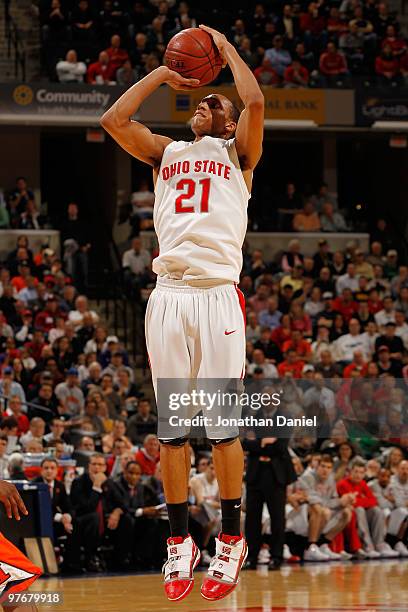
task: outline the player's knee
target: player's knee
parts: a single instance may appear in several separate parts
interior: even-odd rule
[[[185,445],[188,441],[188,437],[179,437],[181,438],[169,439],[159,439],[160,444],[166,447],[181,447]]]
[[[227,446],[233,444],[238,438],[238,436],[234,436],[236,437],[221,439],[211,439],[209,440],[212,446],[219,448],[222,448],[222,446]]]

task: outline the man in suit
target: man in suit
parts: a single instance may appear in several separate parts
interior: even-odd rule
[[[73,548],[76,552],[77,564],[80,556],[80,547],[83,546],[85,551],[85,566],[88,571],[101,571],[101,564],[96,553],[105,529],[105,523],[104,519],[106,496],[109,485],[106,474],[106,459],[101,453],[94,453],[90,459],[87,472],[73,481],[70,496],[75,515],[75,529],[72,535]]]
[[[262,543],[262,513],[264,502],[268,505],[272,535],[270,549],[271,560],[269,565],[269,569],[278,569],[283,562],[283,550],[285,534],[285,514],[286,492],[287,485],[296,480],[296,475],[288,450],[289,432],[280,427],[255,427],[251,435],[244,438],[242,442],[244,450],[247,454],[246,484],[247,488],[245,529],[249,549],[248,558],[248,564],[250,568],[256,568],[258,554]],[[272,404],[268,406],[263,406],[256,414],[256,419],[276,418],[278,412]],[[264,387],[263,392],[272,395],[274,389]]]
[[[153,551],[156,547],[152,543],[156,541],[155,533],[157,529],[156,521],[152,520],[159,516],[159,512],[156,508],[158,501],[153,489],[141,483],[142,471],[140,465],[135,461],[129,461],[126,465],[122,474],[113,480],[112,485],[107,492],[107,509],[108,513],[107,528],[111,531],[115,546],[115,569],[128,569],[134,562],[139,563],[145,570],[154,564]]]
[[[34,479],[34,482],[47,483],[51,499],[54,535],[54,542],[59,537],[66,534],[69,535],[73,532],[73,517],[72,506],[63,482],[57,479],[58,465],[57,460],[49,457],[42,460],[41,465],[41,475]]]

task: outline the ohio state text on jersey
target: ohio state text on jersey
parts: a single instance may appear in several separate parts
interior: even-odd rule
[[[196,142],[174,141],[165,148],[155,188],[154,222],[159,244],[159,256],[153,260],[153,270],[158,276],[187,281],[205,279],[224,279],[228,281],[238,282],[242,266],[242,255],[241,250],[247,228],[247,207],[250,196],[241,171],[235,146],[235,139],[227,140],[206,136]]]

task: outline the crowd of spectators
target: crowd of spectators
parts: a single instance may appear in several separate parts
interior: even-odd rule
[[[280,409],[293,418],[317,414],[319,424],[312,432],[299,425],[291,431],[289,447],[297,478],[287,489],[284,558],[296,561],[407,556],[406,533],[408,510],[408,406],[405,398],[408,379],[408,269],[378,232],[367,254],[349,243],[345,251],[331,252],[329,241],[322,237],[312,258],[304,255],[296,238],[273,265],[265,262],[261,251],[244,249],[244,263],[240,286],[247,300],[247,359],[246,380],[272,392],[278,389],[282,398]],[[24,235],[6,259],[0,273],[0,397],[3,415],[0,427],[0,476],[16,479],[29,479],[48,483],[53,508],[55,547],[62,552],[64,571],[93,571],[159,568],[163,559],[168,528],[160,470],[155,410],[136,377],[126,350],[104,325],[84,295],[80,295],[54,253],[32,253]],[[209,448],[199,442],[193,444],[190,490],[190,531],[203,551],[202,562],[208,564],[220,522],[219,491]],[[123,260],[131,274],[150,275],[150,258],[137,237]],[[268,560],[268,546],[277,526],[265,514],[262,520],[264,545],[259,552],[259,561]],[[246,522],[259,520],[248,511]],[[242,434],[250,440],[252,436],[249,426]],[[140,287],[132,281],[136,294]]]
[[[34,191],[28,185],[25,177],[21,176],[16,178],[14,187],[4,195],[0,190],[0,229],[6,229],[10,228],[15,229],[29,230],[42,229],[47,225],[47,220],[40,212],[38,204],[36,200]]]
[[[330,234],[322,234],[313,256],[304,255],[296,238],[272,261],[265,260],[262,251],[244,245],[241,287],[247,302],[247,357],[246,380],[282,394],[281,410],[293,418],[317,414],[318,426],[311,432],[299,426],[291,432],[289,448],[298,479],[288,487],[284,557],[289,560],[322,561],[338,559],[408,556],[406,537],[408,514],[408,406],[405,398],[408,379],[408,269],[395,246],[384,221],[379,219],[367,253],[350,241],[344,250],[330,251]],[[64,571],[160,567],[165,553],[164,545],[168,528],[160,470],[155,407],[145,395],[126,350],[103,324],[76,281],[86,278],[88,242],[76,203],[70,202],[62,228],[63,260],[47,244],[34,254],[25,235],[18,237],[16,248],[5,257],[0,270],[0,477],[47,482],[53,507],[55,547],[62,554]],[[190,530],[203,552],[202,564],[209,562],[220,523],[219,491],[209,448],[193,444],[190,492]],[[342,218],[336,199],[323,184],[314,196],[304,200],[290,183],[279,205],[279,229],[330,231],[325,223],[329,207],[334,221]],[[155,254],[146,250],[137,235],[123,255],[124,279],[132,300],[145,300],[154,284],[151,261]],[[134,230],[151,227],[153,195],[144,181],[130,199]],[[23,178],[19,178],[4,205],[14,228],[34,195]],[[277,526],[265,514],[262,519],[264,545],[259,552],[259,562],[268,561],[268,546]],[[245,524],[258,520],[249,507]],[[242,433],[250,440],[250,428]],[[307,225],[311,216],[316,226]]]
[[[208,6],[206,12],[184,1],[162,0],[43,0],[40,6],[40,15],[45,61],[54,59],[54,64],[48,70],[62,82],[117,83],[123,86],[129,86],[161,64],[166,46],[171,37],[183,29],[193,27],[204,22],[224,32],[238,50],[241,56],[254,72],[259,82],[266,85],[290,87],[325,86],[350,86],[353,78],[364,78],[369,84],[390,85],[405,85],[408,77],[407,43],[401,32],[397,16],[385,2],[339,0],[335,2],[298,2],[286,5],[272,2],[257,3],[249,9],[244,3],[235,5],[233,11],[225,7],[221,12],[217,6]],[[217,82],[230,81],[230,71],[224,71]],[[55,68],[55,57],[60,58]]]

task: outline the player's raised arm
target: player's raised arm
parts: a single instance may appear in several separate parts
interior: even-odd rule
[[[262,154],[262,145],[264,126],[264,97],[253,73],[240,56],[234,46],[218,31],[200,24],[200,27],[211,35],[224,61],[230,66],[238,93],[245,107],[239,119],[235,135],[237,152],[240,159],[242,170],[251,170],[255,168]]]
[[[137,111],[144,100],[154,92],[161,84],[166,83],[175,89],[190,89],[197,86],[200,82],[195,79],[186,79],[163,65],[153,71],[125,92],[102,117],[100,122],[102,126],[116,141],[119,145],[133,156],[150,165],[156,167],[160,164],[164,149],[171,142],[170,138],[152,133],[147,127],[131,118]]]

